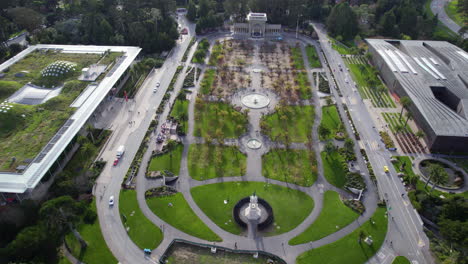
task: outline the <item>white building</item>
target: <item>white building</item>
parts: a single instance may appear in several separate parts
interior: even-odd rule
[[[242,35],[258,38],[277,36],[280,36],[281,30],[281,24],[267,24],[267,17],[266,13],[252,13],[252,12],[247,15],[247,19],[248,23],[234,23],[232,30],[233,34]]]

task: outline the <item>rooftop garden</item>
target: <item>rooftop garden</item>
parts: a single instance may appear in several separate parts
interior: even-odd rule
[[[0,113],[0,167],[0,171],[14,171],[18,165],[27,165],[39,152],[73,113],[74,109],[69,106],[80,94],[88,83],[77,80],[81,69],[95,63],[112,63],[116,57],[114,53],[102,55],[98,54],[78,54],[47,51],[34,51],[19,61],[3,71],[4,76],[0,81],[0,101],[6,100],[28,83],[45,88],[63,87],[59,95],[39,104],[33,105],[20,104],[7,102],[9,109]]]

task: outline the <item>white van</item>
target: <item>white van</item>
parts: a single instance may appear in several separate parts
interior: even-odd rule
[[[119,159],[122,157],[125,151],[125,147],[122,145],[120,146],[119,146],[116,153],[116,157]]]

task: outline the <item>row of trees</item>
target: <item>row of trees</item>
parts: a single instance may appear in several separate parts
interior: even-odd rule
[[[171,49],[175,44],[174,40],[178,38],[177,24],[171,15],[175,10],[176,5],[174,0],[124,0],[120,1],[116,0],[63,1],[59,6],[59,0],[20,1],[6,0],[0,12],[0,42],[6,40],[13,33],[23,29],[35,34],[32,43],[81,44],[110,45],[133,45],[142,47],[145,53],[155,53]]]
[[[217,27],[222,26],[223,22],[223,16],[216,14],[216,10],[218,10],[218,2],[211,0],[199,0],[197,5],[191,0],[188,5],[187,10],[187,17],[190,21],[195,22],[196,20],[196,32],[197,34],[205,32],[207,30]]]

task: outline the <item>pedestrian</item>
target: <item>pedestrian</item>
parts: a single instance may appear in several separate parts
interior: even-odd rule
[[[402,192],[401,197],[404,197],[404,193],[403,194]]]
[[[234,244],[235,249],[237,249],[237,242],[235,242],[235,246]]]

